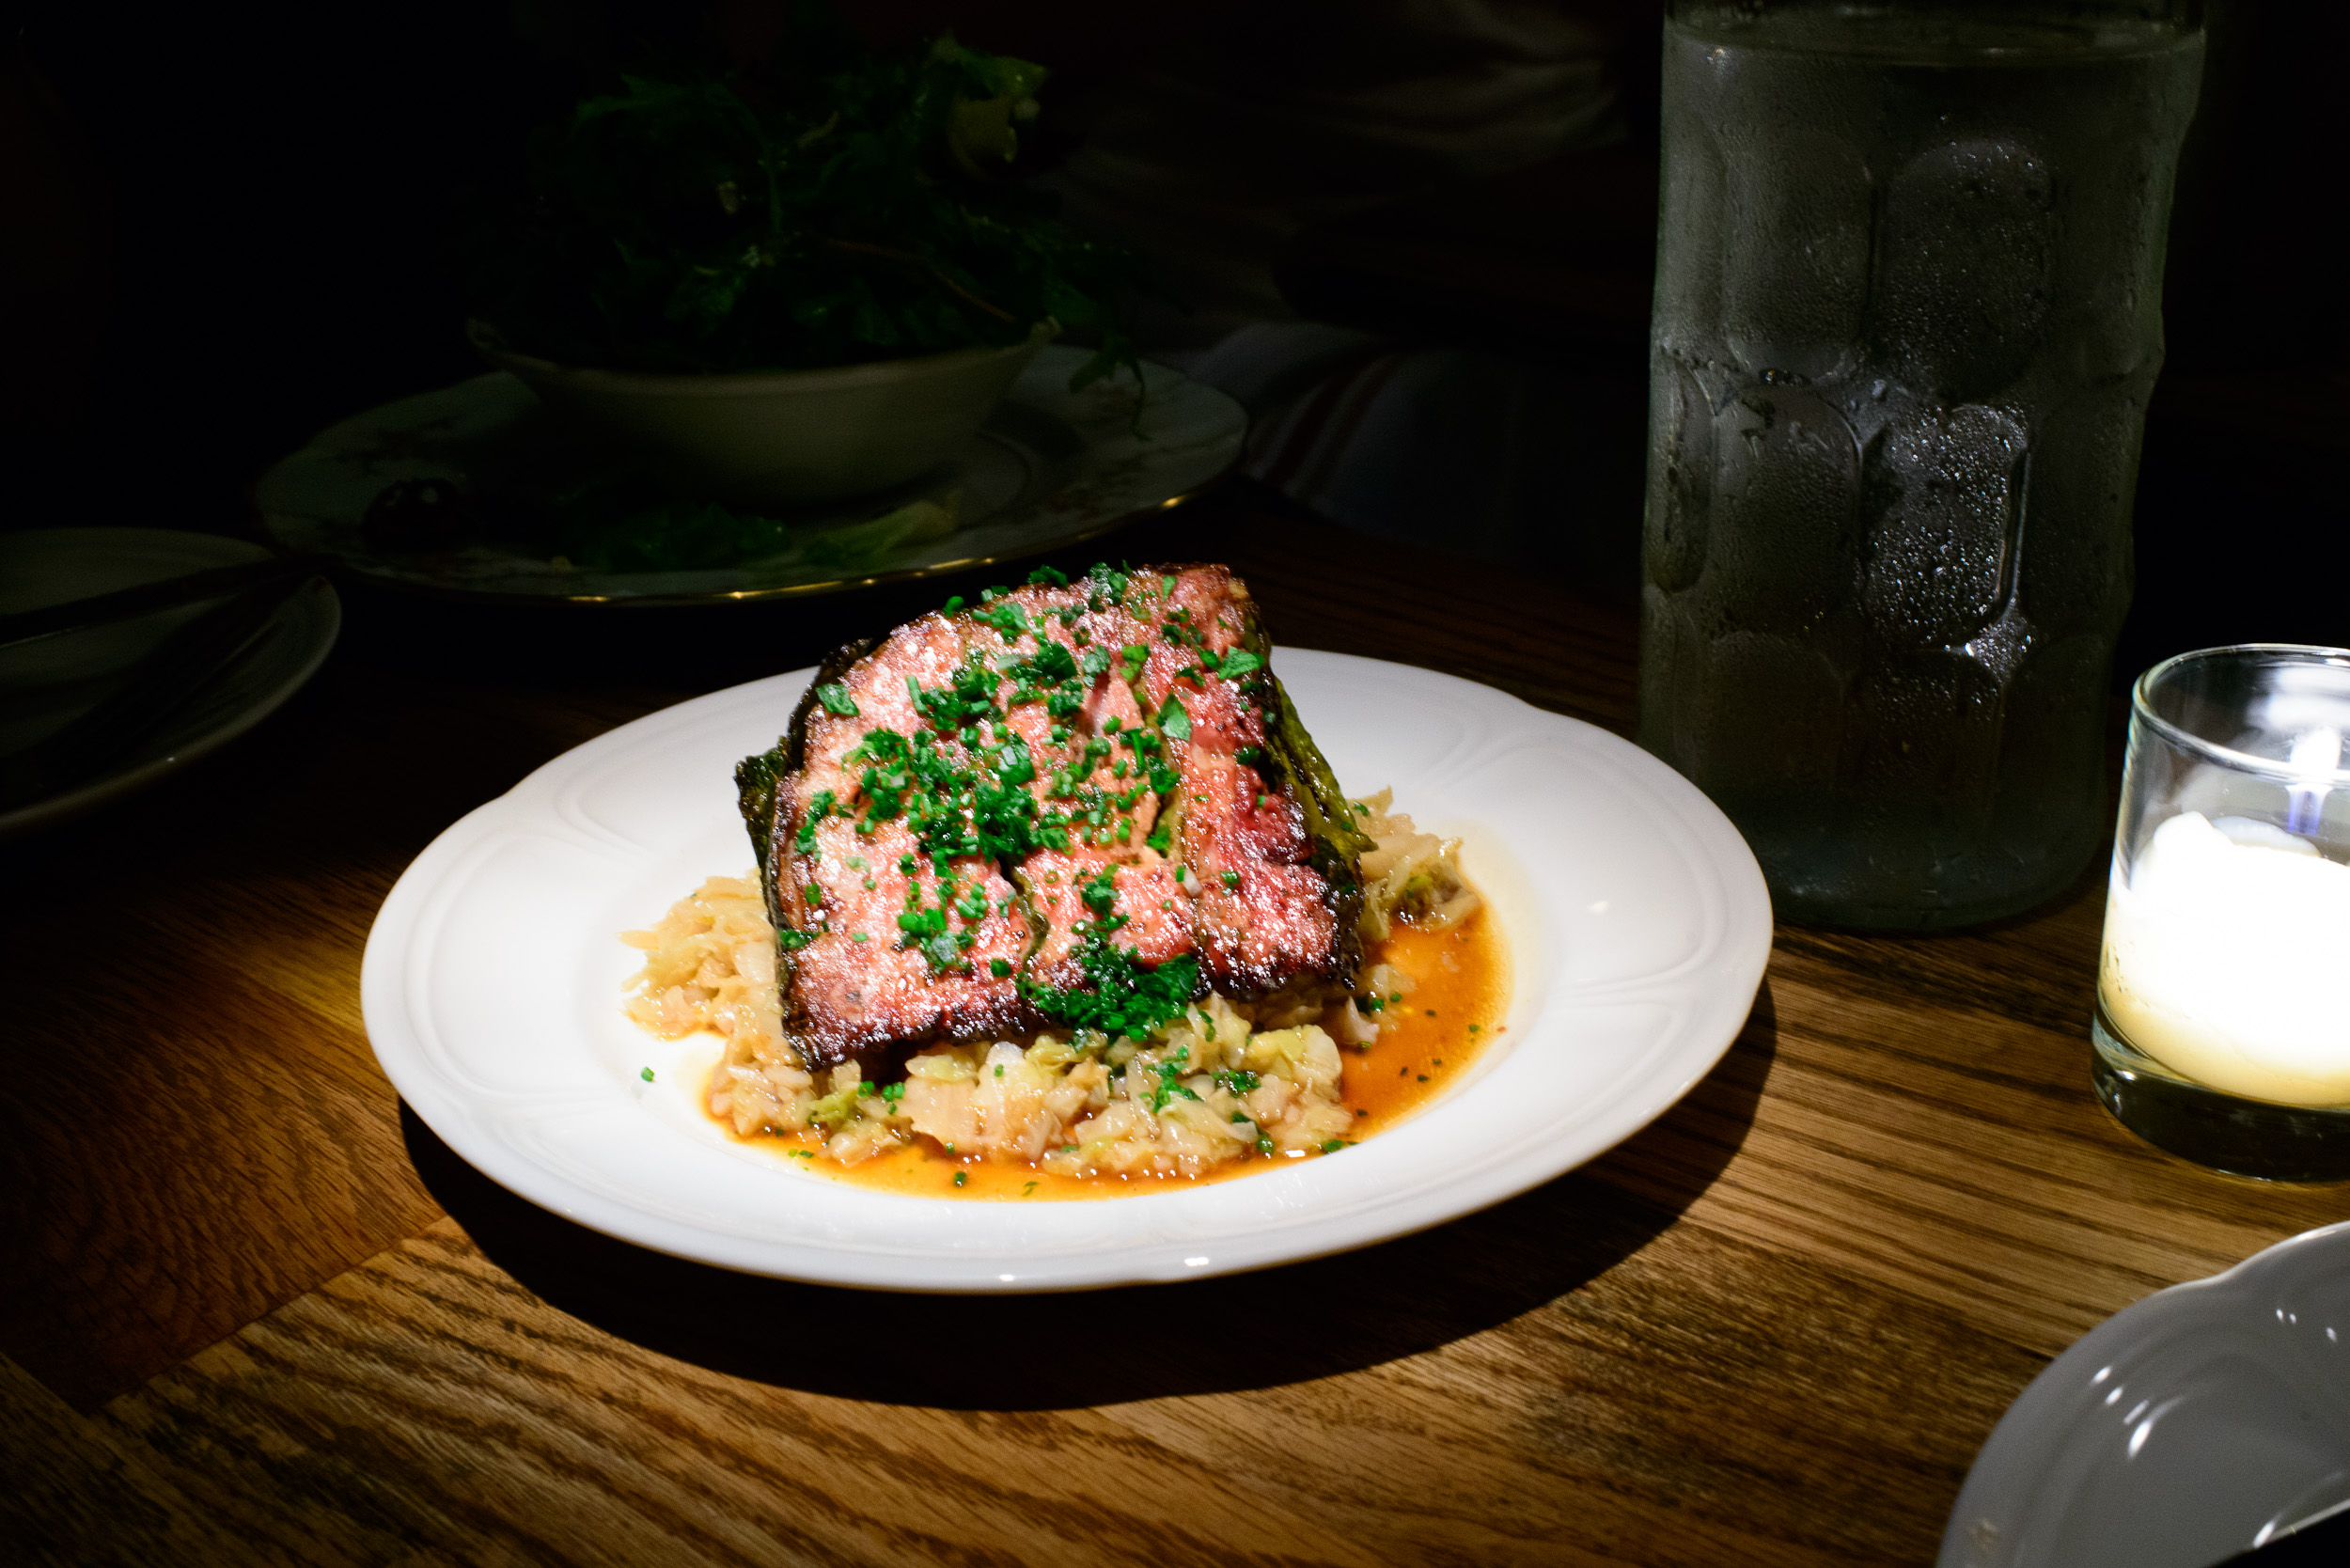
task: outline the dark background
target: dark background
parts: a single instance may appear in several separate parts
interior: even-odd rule
[[[327,423],[376,402],[476,373],[443,252],[463,195],[511,164],[525,128],[556,111],[617,48],[615,34],[673,27],[670,11],[422,3],[164,8],[95,2],[0,8],[0,527],[110,524],[240,530],[250,525],[246,489],[258,471]],[[2350,621],[2334,572],[2350,411],[2336,225],[2339,61],[2350,49],[2350,8],[2236,0],[2210,8],[2210,67],[2181,175],[2167,294],[2170,357],[2150,420],[2139,497],[2138,603],[2116,679],[2176,649],[2245,638],[2350,642]],[[1635,138],[1653,138],[1654,27],[1642,22],[1618,72]],[[1071,124],[1115,66],[1083,58],[1048,90],[1048,112]],[[1637,486],[1613,479],[1622,529],[1637,530]],[[1440,339],[1449,326],[1423,315],[1402,329]],[[989,45],[983,6],[964,36]],[[1625,361],[1627,398],[1639,399],[1637,361]],[[1147,30],[1123,46],[1147,55]]]

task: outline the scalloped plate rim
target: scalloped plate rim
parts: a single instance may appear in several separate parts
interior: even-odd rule
[[[2272,1320],[2280,1288],[2312,1275],[2350,1273],[2350,1219],[2311,1229],[2273,1244],[2217,1274],[2166,1287],[2113,1313],[2056,1356],[2008,1407],[1978,1452],[1951,1511],[1936,1559],[1937,1568],[2024,1568],[2046,1560],[1986,1554],[1978,1543],[1982,1526],[2018,1523],[2025,1511],[2045,1506],[2044,1479],[2059,1461],[2089,1447],[2066,1419],[2084,1376],[2098,1378],[2092,1368],[2122,1369],[2129,1358],[2143,1359],[2199,1333]],[[2350,1421],[2350,1381],[2334,1393],[2345,1419]],[[2067,1498],[2055,1505],[2069,1509],[2077,1500]],[[2280,1496],[2277,1508],[2292,1501]]]
[[[368,1036],[387,1074],[416,1113],[462,1157],[520,1196],[591,1228],[652,1249],[754,1274],[866,1288],[954,1293],[1077,1290],[1241,1272],[1371,1245],[1486,1208],[1561,1174],[1638,1132],[1711,1072],[1742,1029],[1766,966],[1772,932],[1768,898],[1751,854],[1726,819],[1690,784],[1625,740],[1489,687],[1410,666],[1284,648],[1276,660],[1310,723],[1317,688],[1391,673],[1511,730],[1545,732],[1568,753],[1590,754],[1659,818],[1658,837],[1712,880],[1701,921],[1707,950],[1667,974],[1591,987],[1580,1002],[1586,1016],[1627,1030],[1634,1009],[1656,1014],[1656,1033],[1607,1087],[1590,1124],[1564,1146],[1529,1122],[1502,1152],[1392,1190],[1380,1184],[1387,1167],[1462,1131],[1491,1074],[1481,1060],[1459,1090],[1345,1153],[1193,1187],[1072,1203],[996,1204],[864,1193],[849,1204],[810,1198],[812,1210],[881,1213],[874,1201],[952,1213],[955,1231],[1036,1231],[1024,1247],[889,1250],[776,1239],[741,1224],[680,1223],[554,1168],[497,1130],[514,1096],[455,1093],[428,1062],[411,1003],[432,996],[433,976],[417,968],[418,919],[455,869],[513,828],[549,820],[569,787],[742,705],[746,713],[801,689],[813,671],[800,670],[713,693],[647,715],[560,755],[445,831],[404,872],[378,914],[363,962],[362,1002]],[[1538,1074],[1560,1045],[1538,1043],[1572,1011],[1546,977],[1519,977],[1511,1019],[1529,994],[1543,1000],[1498,1060],[1536,1047],[1520,1075]],[[1200,1215],[1260,1210],[1273,1215],[1204,1236],[1191,1224]],[[1082,1241],[1093,1215],[1128,1238],[1110,1247]],[[836,1194],[860,1190],[803,1172],[781,1173]],[[1511,928],[1513,948],[1525,951],[1535,936]],[[1063,1220],[1010,1221],[1050,1211],[1067,1212]],[[1243,1186],[1258,1197],[1218,1200]]]

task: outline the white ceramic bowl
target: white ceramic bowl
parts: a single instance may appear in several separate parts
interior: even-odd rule
[[[469,338],[495,366],[517,376],[552,408],[628,446],[653,476],[691,491],[740,503],[783,505],[816,502],[889,488],[936,466],[977,431],[1055,328],[1040,324],[1024,343],[1004,347],[980,346],[925,356],[811,370],[659,374],[567,367],[510,351],[485,323],[469,322]]]

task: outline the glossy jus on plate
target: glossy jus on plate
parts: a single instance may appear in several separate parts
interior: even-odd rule
[[[1370,1111],[1343,1103],[1341,1046],[1373,1043],[1420,981],[1378,951],[1401,922],[1448,932],[1479,913],[1449,846],[1374,800],[1349,802],[1287,700],[1246,588],[1221,567],[1096,571],[1074,584],[1052,571],[842,649],[818,674],[782,743],[739,769],[744,815],[760,859],[765,922],[748,907],[747,887],[714,880],[637,943],[652,952],[634,1012],[665,1033],[715,1025],[728,1043],[710,1080],[709,1107],[742,1134],[798,1135],[849,1165],[918,1141],[948,1157],[1017,1162],[1054,1176],[1198,1174],[1227,1161],[1342,1151]],[[1471,1051],[1493,1018],[1469,1019],[1455,1058]]]

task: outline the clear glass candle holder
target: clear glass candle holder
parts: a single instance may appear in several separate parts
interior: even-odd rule
[[[2122,811],[2115,841],[2093,1025],[2093,1076],[2100,1097],[2124,1124],[2154,1145],[2210,1168],[2279,1181],[2350,1179],[2350,650],[2287,645],[2247,645],[2186,653],[2149,669],[2134,689]]]

